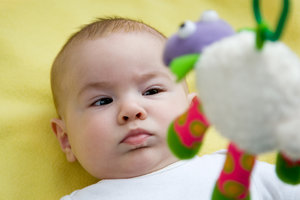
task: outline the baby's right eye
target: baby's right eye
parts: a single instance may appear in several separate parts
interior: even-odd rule
[[[108,97],[103,97],[105,98],[101,98],[96,101],[91,105],[93,106],[101,106],[109,104],[113,102],[113,99]]]

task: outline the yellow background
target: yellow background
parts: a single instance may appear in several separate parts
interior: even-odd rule
[[[89,23],[98,17],[114,15],[140,19],[159,29],[168,36],[177,30],[178,25],[186,19],[197,20],[203,11],[209,9],[215,9],[223,19],[227,20],[236,29],[247,27],[254,27],[255,23],[251,7],[251,0],[51,0],[0,0],[0,199],[17,200],[22,199],[35,200],[56,199],[76,189],[81,188],[97,181],[82,170],[78,164],[67,163],[50,128],[50,120],[55,114],[50,92],[49,77],[50,66],[55,56],[69,35],[75,31],[83,24]],[[300,55],[300,12],[300,1],[293,0],[288,23],[282,39],[292,49]],[[200,154],[209,153],[226,147],[226,140],[222,139],[214,130],[210,130]],[[263,0],[263,14],[273,27],[281,4],[281,0]],[[274,153],[259,157],[269,162],[274,162]],[[194,90],[193,74],[189,78],[190,87]]]

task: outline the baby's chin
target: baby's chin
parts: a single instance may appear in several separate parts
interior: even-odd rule
[[[141,149],[140,149],[135,152],[130,152],[133,154],[138,154],[136,155],[130,155],[133,157],[127,158],[127,160],[118,165],[120,167],[117,167],[108,171],[105,176],[104,175],[97,178],[104,179],[119,179],[132,178],[141,176],[155,172],[177,161],[178,161],[178,159],[168,152],[164,155],[163,154],[157,155],[158,153],[153,154],[152,149],[143,148]]]

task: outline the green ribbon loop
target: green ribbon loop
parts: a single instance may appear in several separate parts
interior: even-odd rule
[[[259,0],[253,0],[253,6],[255,18],[257,22],[258,25],[257,29],[257,33],[256,44],[258,49],[262,49],[265,40],[275,41],[279,40],[279,39],[281,35],[287,18],[289,9],[289,0],[283,0],[283,6],[281,14],[276,28],[274,32],[269,29],[266,22],[265,21],[262,16],[260,11],[260,7]]]

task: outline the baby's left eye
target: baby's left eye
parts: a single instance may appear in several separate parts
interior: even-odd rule
[[[159,93],[163,91],[162,89],[158,88],[154,88],[150,89],[143,93],[144,96],[150,95],[154,95]]]

